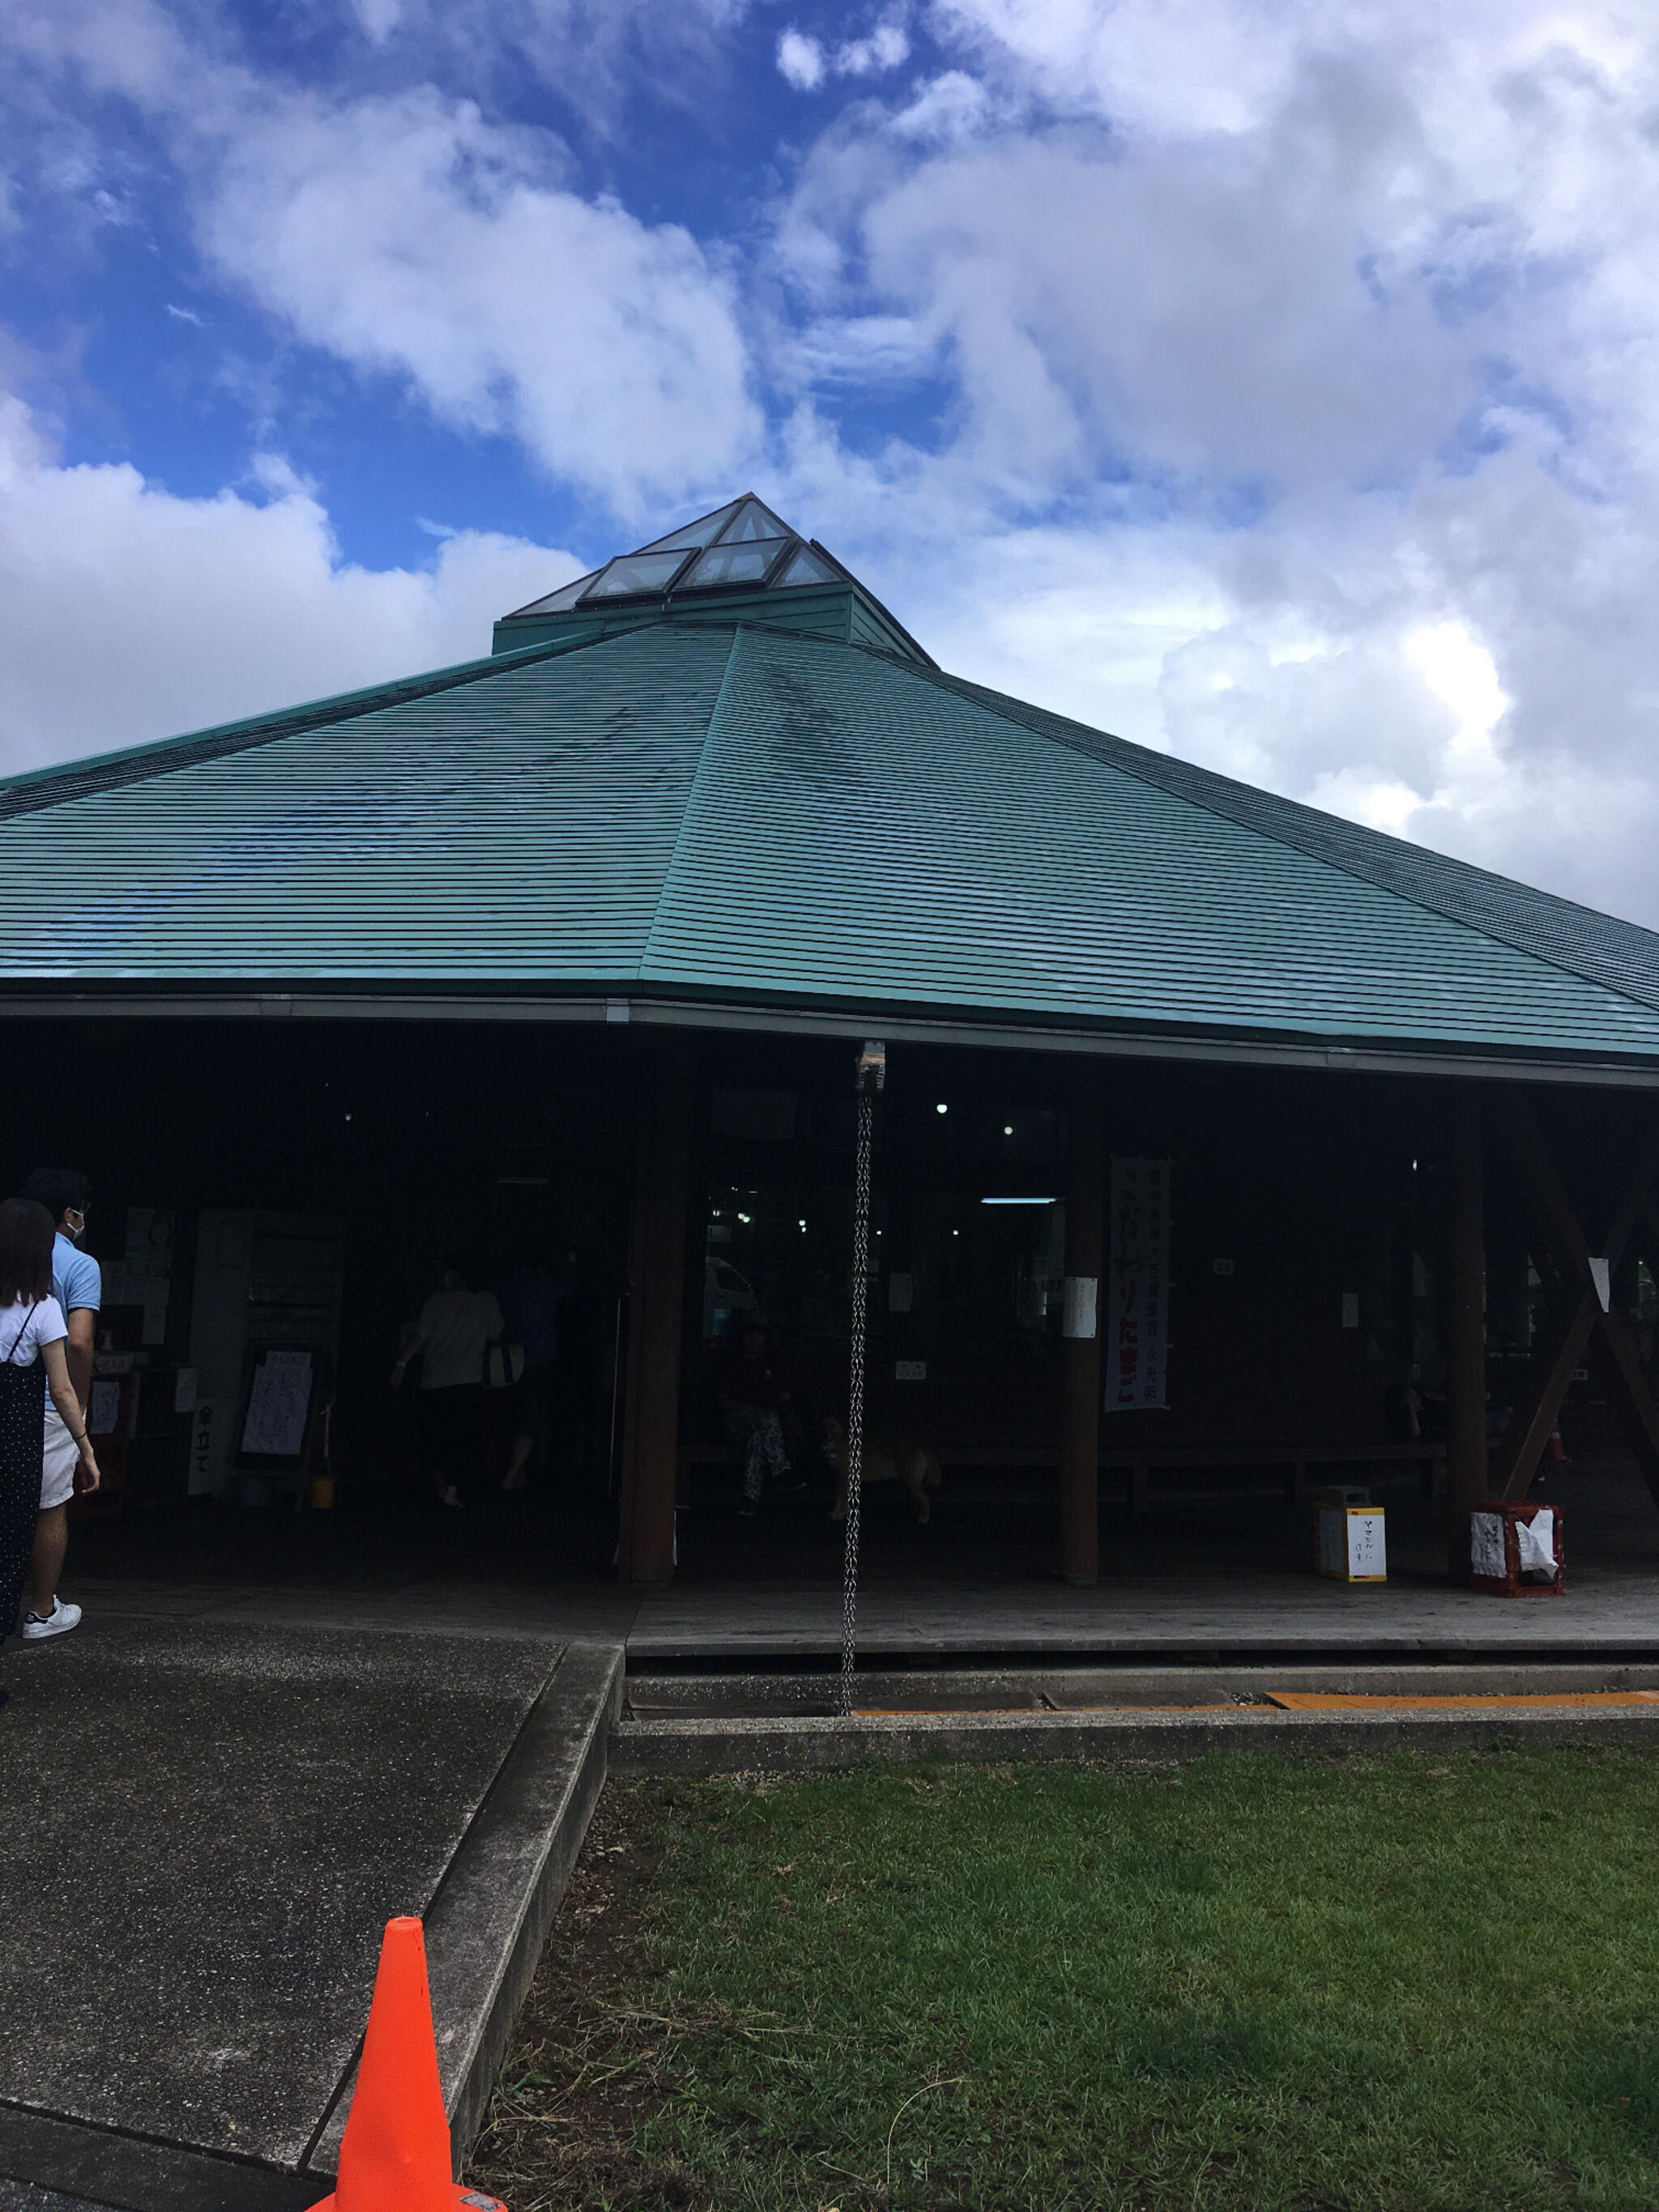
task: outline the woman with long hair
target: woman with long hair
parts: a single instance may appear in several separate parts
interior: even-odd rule
[[[96,1459],[69,1375],[65,1350],[68,1325],[51,1288],[54,1222],[45,1205],[14,1198],[0,1204],[0,1642],[15,1629],[28,1569],[41,1492],[47,1393],[77,1446],[87,1488],[96,1488],[99,1478]]]

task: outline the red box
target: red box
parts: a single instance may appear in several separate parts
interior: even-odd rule
[[[1470,1514],[1470,1578],[1472,1588],[1494,1595],[1560,1595],[1564,1589],[1564,1556],[1560,1507],[1540,1502],[1519,1502],[1495,1499],[1480,1502]],[[1533,1546],[1542,1546],[1553,1564],[1553,1572],[1523,1559],[1522,1528],[1531,1532],[1541,1515],[1548,1524],[1532,1539]]]

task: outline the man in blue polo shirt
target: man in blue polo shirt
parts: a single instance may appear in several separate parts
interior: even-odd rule
[[[89,1404],[94,1362],[95,1317],[101,1303],[101,1272],[97,1261],[77,1248],[86,1229],[91,1186],[85,1175],[72,1170],[39,1170],[30,1176],[21,1194],[45,1205],[57,1224],[52,1261],[52,1291],[66,1318],[68,1373],[85,1422]],[[81,1622],[82,1607],[59,1600],[56,1592],[68,1542],[67,1507],[73,1492],[78,1449],[48,1397],[40,1503],[33,1547],[31,1609],[25,1614],[21,1632],[25,1640],[39,1640],[68,1632]]]

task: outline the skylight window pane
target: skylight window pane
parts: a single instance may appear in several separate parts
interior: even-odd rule
[[[687,559],[683,550],[672,550],[637,553],[618,557],[609,563],[583,595],[584,605],[605,599],[659,593],[666,590]]]
[[[537,615],[564,611],[574,606],[598,572],[589,574],[518,611],[521,616]]]
[[[724,544],[787,537],[790,533],[787,526],[758,500],[750,497],[743,501],[735,518],[720,533],[720,542]]]
[[[722,528],[733,516],[741,501],[733,501],[719,509],[641,549],[644,552],[675,550],[692,550],[708,545],[714,540]]]
[[[838,581],[842,580],[831,566],[807,547],[801,546],[776,580],[775,588]]]
[[[777,537],[748,543],[720,544],[700,554],[680,588],[695,590],[728,586],[762,583],[788,541]]]

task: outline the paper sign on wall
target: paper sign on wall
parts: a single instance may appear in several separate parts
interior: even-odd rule
[[[1064,1281],[1062,1335],[1067,1339],[1091,1340],[1097,1332],[1097,1279],[1092,1276],[1067,1276]]]
[[[1111,1164],[1110,1243],[1107,1327],[1104,1345],[1104,1405],[1107,1411],[1163,1408],[1166,1404],[1170,1191],[1170,1163],[1166,1159],[1114,1156]]]
[[[312,1353],[307,1351],[271,1350],[264,1354],[254,1374],[240,1449],[243,1455],[297,1458],[303,1449],[313,1382]]]

